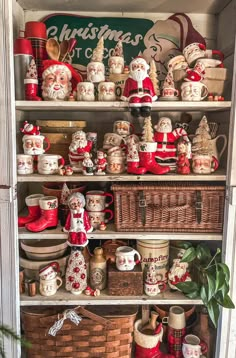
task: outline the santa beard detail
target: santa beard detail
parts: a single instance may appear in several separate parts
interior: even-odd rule
[[[54,83],[46,87],[44,81],[42,87],[43,90],[42,95],[45,100],[50,100],[55,101],[66,100],[68,99],[71,92],[71,84],[67,85],[57,84]],[[59,89],[54,89],[57,88]]]
[[[130,70],[130,77],[134,80],[138,82],[144,80],[147,76],[147,71],[145,70],[135,69],[137,70]]]

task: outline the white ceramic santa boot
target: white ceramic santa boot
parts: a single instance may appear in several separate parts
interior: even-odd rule
[[[39,199],[40,210],[41,216],[36,220],[26,225],[25,226],[27,230],[34,232],[40,232],[46,229],[53,229],[57,227],[58,221],[58,201],[57,197],[51,196],[44,196],[43,198]]]
[[[169,172],[171,167],[167,166],[160,166],[155,160],[155,154],[157,146],[157,142],[140,142],[139,145],[139,150],[140,166],[146,168],[148,172],[155,174],[164,174]]]
[[[41,194],[32,194],[34,195],[27,196],[25,199],[26,204],[28,208],[28,215],[24,217],[18,217],[18,226],[20,227],[24,227],[26,224],[31,222],[34,221],[40,217],[41,213],[39,203],[39,199],[43,197],[45,195]]]

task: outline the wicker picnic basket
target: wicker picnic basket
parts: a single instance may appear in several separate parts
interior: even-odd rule
[[[62,306],[52,307],[25,307],[21,308],[22,325],[24,333],[24,338],[33,344],[27,351],[27,358],[47,358],[54,357],[87,358],[93,358],[97,357],[104,358],[113,358],[118,357],[127,358],[131,357],[133,337],[134,322],[137,314],[137,306],[92,306],[88,310],[83,307],[70,308]],[[57,324],[63,321],[55,336],[49,334],[49,329]],[[68,318],[72,314],[79,315],[82,319],[78,325]]]
[[[225,187],[221,184],[208,183],[206,184],[188,182],[178,183],[167,182],[165,183],[113,184],[112,187],[114,194],[115,220],[116,230],[121,232],[134,231],[150,231],[173,232],[213,232],[218,233],[222,232],[224,213]]]

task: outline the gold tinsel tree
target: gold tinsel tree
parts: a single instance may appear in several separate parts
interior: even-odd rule
[[[151,119],[150,115],[149,117],[145,118],[143,127],[142,136],[142,141],[147,142],[153,142],[153,135],[154,137],[153,131]]]
[[[154,90],[156,95],[159,96],[160,94],[159,82],[156,69],[156,65],[154,60],[151,60],[150,65],[150,67],[149,76],[153,84]]]
[[[212,151],[211,144],[211,139],[210,130],[206,116],[203,116],[196,131],[192,141],[192,151],[194,154],[203,155],[211,154],[211,149]]]

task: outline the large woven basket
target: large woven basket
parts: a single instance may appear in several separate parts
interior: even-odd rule
[[[134,324],[137,311],[137,306],[94,306],[89,308],[89,311],[83,307],[79,307],[72,309],[83,318],[77,326],[68,319],[65,320],[62,327],[57,333],[55,337],[48,334],[49,329],[60,319],[63,317],[66,307],[59,306],[57,307],[23,307],[21,310],[22,324],[24,332],[24,337],[32,344],[31,348],[27,350],[27,358],[42,358],[59,357],[82,358],[93,358],[97,357],[104,358],[114,358],[118,357],[127,358],[131,358]]]
[[[216,184],[195,184],[190,182],[176,183],[166,182],[165,184],[161,183],[135,184],[115,184],[111,186],[114,193],[115,217],[115,223],[117,231],[146,231],[179,232],[222,232],[224,212],[225,186]]]

